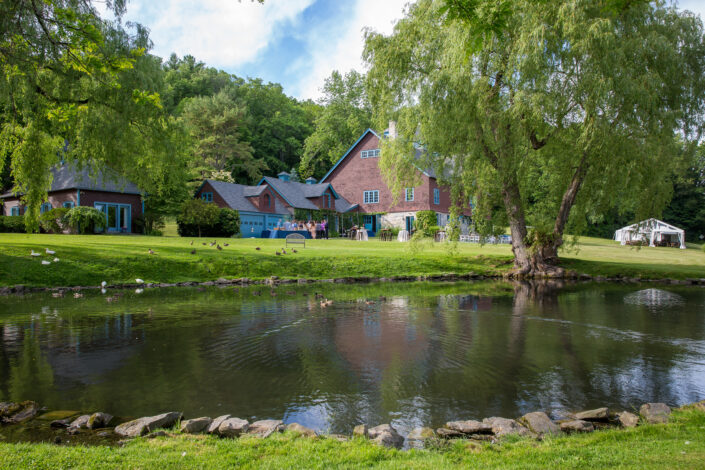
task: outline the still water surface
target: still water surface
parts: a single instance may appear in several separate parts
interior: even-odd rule
[[[705,290],[695,288],[588,285],[554,289],[496,283],[412,284],[352,286],[278,287],[273,297],[268,288],[176,289],[126,293],[112,303],[96,292],[79,299],[40,295],[0,298],[0,401],[33,399],[52,409],[100,410],[128,418],[178,409],[188,417],[228,414],[249,419],[281,418],[327,432],[350,432],[354,424],[392,422],[403,432],[417,425],[441,426],[447,420],[499,416],[514,417],[535,410],[554,411],[605,406],[630,409],[646,401],[662,401],[674,405],[705,399]],[[316,291],[335,302],[322,309]]]

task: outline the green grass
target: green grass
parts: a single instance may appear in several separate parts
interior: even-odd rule
[[[187,436],[176,434],[172,437],[133,440],[123,448],[71,446],[59,446],[48,444],[0,444],[0,468],[35,469],[75,468],[82,469],[138,468],[142,469],[243,468],[466,468],[540,469],[549,468],[677,468],[681,469],[702,468],[705,464],[705,412],[693,410],[674,411],[671,422],[666,425],[645,425],[634,429],[597,431],[591,434],[546,439],[540,442],[529,440],[516,440],[496,445],[471,444],[466,441],[455,441],[427,450],[400,451],[381,448],[363,439],[341,442],[331,439],[309,439],[288,433],[263,440],[247,437],[235,440],[203,436]]]
[[[318,279],[367,276],[376,277],[432,275],[446,273],[502,274],[510,269],[512,257],[510,247],[506,245],[459,244],[457,253],[451,255],[443,244],[424,243],[422,251],[413,251],[408,243],[370,241],[328,240],[307,241],[306,248],[298,247],[299,253],[276,256],[274,252],[285,246],[283,240],[241,239],[219,239],[219,244],[230,243],[222,252],[201,244],[204,240],[187,238],[114,235],[48,235],[0,234],[0,285],[55,286],[97,285],[104,280],[110,284],[132,283],[136,277],[149,282],[174,282],[215,280],[222,277],[260,279],[274,275],[284,278],[301,278]],[[676,278],[705,277],[705,253],[699,249],[646,248],[638,249],[619,245],[609,240],[585,238],[577,245],[577,251],[563,252],[563,263],[567,268],[593,275],[618,275],[648,278]],[[42,259],[51,260],[54,256],[44,254],[45,248],[53,249],[60,261],[47,266],[41,264]],[[30,250],[42,253],[40,258],[30,257]],[[153,249],[157,254],[149,256],[148,249]],[[195,247],[197,254],[189,254]]]

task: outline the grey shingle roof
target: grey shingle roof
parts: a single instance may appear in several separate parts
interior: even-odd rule
[[[265,177],[263,181],[270,186],[295,208],[317,210],[317,206],[307,199],[309,197],[316,197],[322,195],[325,190],[328,186],[327,184],[321,185],[307,185],[303,183],[284,181],[277,178]],[[323,189],[319,188],[307,188],[307,186],[323,186]]]
[[[347,212],[352,209],[358,206],[357,204],[354,204],[341,197],[340,198],[335,200],[335,208],[336,212],[343,213]]]
[[[135,184],[111,170],[107,169],[96,174],[92,175],[90,170],[87,166],[80,170],[73,165],[68,163],[54,167],[51,171],[53,175],[53,180],[51,188],[49,192],[71,189],[91,190],[123,193],[130,194],[141,194],[141,192]],[[15,197],[11,192],[7,192],[0,197],[4,198],[9,197]]]
[[[258,196],[266,187],[257,187],[212,180],[206,180],[217,193],[223,198],[230,208],[240,211],[249,212],[261,212],[247,198],[247,196]],[[275,214],[290,214],[284,206],[275,201]]]

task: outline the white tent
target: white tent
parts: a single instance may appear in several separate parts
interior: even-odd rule
[[[649,246],[653,247],[656,243],[672,241],[679,244],[681,249],[685,249],[685,235],[683,230],[654,218],[652,218],[636,224],[621,228],[615,232],[614,239],[622,245],[632,242],[648,242]]]

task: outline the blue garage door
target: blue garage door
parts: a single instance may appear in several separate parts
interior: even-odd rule
[[[267,215],[266,228],[267,230],[271,230],[279,226],[283,229],[283,225],[285,221],[284,216],[274,215]]]
[[[264,222],[265,224],[265,216],[261,215],[245,215],[241,214],[241,234],[243,238],[249,238],[253,237],[258,238],[261,236],[261,232],[265,229]]]

